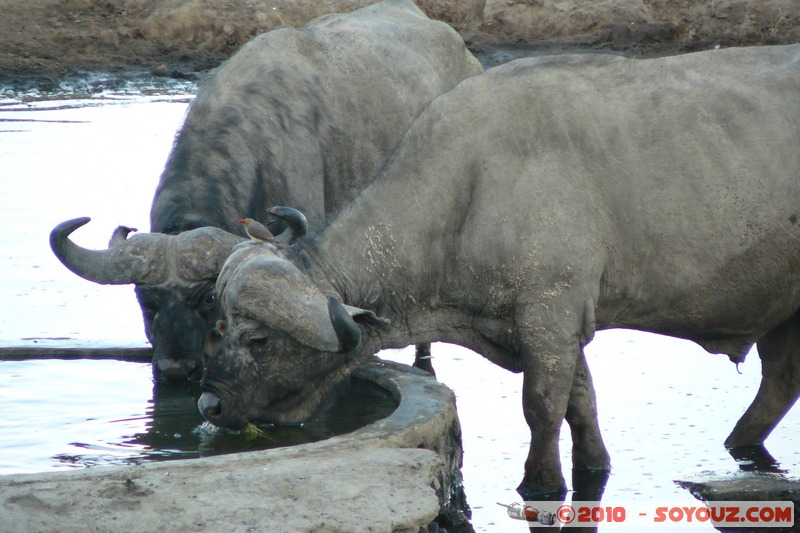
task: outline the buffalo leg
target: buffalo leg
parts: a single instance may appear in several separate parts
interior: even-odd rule
[[[728,448],[762,445],[772,431],[797,400],[800,395],[800,313],[796,313],[793,317],[770,331],[757,342],[758,351],[762,364],[762,380],[755,399],[737,424],[725,443]]]
[[[566,419],[569,424],[572,438],[573,447],[572,452],[573,468],[578,469],[600,471],[610,471],[610,457],[604,444],[598,423],[598,416],[596,398],[591,375],[582,349],[576,365],[566,415]]]
[[[551,497],[565,494],[566,484],[562,473],[559,452],[559,438],[561,426],[566,414],[576,366],[580,352],[576,334],[570,335],[562,323],[553,328],[543,325],[525,328],[518,327],[524,376],[522,394],[523,411],[531,432],[531,440],[529,454],[525,464],[525,476],[517,491],[525,497]]]
[[[415,359],[413,367],[423,370],[435,376],[435,372],[432,364],[431,347],[431,343],[421,343],[416,345]]]

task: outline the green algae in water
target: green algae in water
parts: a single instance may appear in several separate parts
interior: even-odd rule
[[[273,440],[267,435],[266,431],[260,428],[251,422],[242,430],[242,434],[249,440],[260,438],[264,438],[269,440]]]

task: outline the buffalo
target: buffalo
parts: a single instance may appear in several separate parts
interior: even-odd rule
[[[642,61],[604,54],[550,56],[517,60],[468,79],[433,102],[415,122],[377,178],[320,231],[284,248],[253,242],[238,245],[225,263],[216,285],[228,325],[218,351],[208,359],[198,406],[211,423],[237,429],[254,420],[282,423],[302,422],[340,380],[380,349],[406,346],[411,341],[443,341],[467,347],[506,369],[524,374],[522,405],[532,438],[520,491],[529,495],[565,491],[558,446],[562,420],[571,424],[574,469],[609,470],[610,461],[597,424],[595,396],[582,350],[597,330],[622,327],[686,338],[739,363],[757,342],[763,370],[762,387],[726,442],[730,446],[760,445],[800,395],[800,90],[800,45],[717,50]]]
[[[415,118],[431,100],[482,69],[455,30],[441,22],[430,20],[409,0],[388,0],[348,14],[322,17],[303,29],[284,27],[257,36],[217,70],[201,87],[179,132],[156,191],[151,210],[151,232],[160,236],[143,235],[114,238],[108,251],[83,250],[69,242],[68,235],[88,219],[68,220],[51,233],[51,247],[62,262],[78,275],[101,284],[135,284],[148,338],[154,348],[153,366],[156,379],[181,380],[201,377],[204,355],[212,351],[218,338],[214,325],[220,317],[213,286],[220,267],[236,240],[224,237],[225,246],[213,248],[218,255],[209,255],[205,236],[181,235],[208,225],[245,238],[237,221],[243,216],[270,223],[276,235],[284,222],[267,216],[265,208],[279,203],[302,209],[311,224],[320,224],[375,175]],[[168,245],[162,235],[181,237],[180,244]]]

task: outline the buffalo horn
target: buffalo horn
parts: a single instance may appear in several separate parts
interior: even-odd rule
[[[271,215],[285,222],[287,228],[277,237],[279,241],[286,245],[290,245],[307,234],[308,228],[308,223],[306,217],[298,210],[290,207],[282,206],[275,206],[265,210]]]
[[[107,250],[89,250],[76,245],[68,238],[72,232],[89,222],[90,218],[84,217],[62,222],[51,231],[50,242],[54,253],[67,268],[83,278],[102,284],[160,284],[166,282],[168,277],[193,282],[212,280],[217,277],[223,264],[236,244],[242,242],[242,238],[215,227],[202,227],[175,235],[156,233],[145,233],[126,238],[133,229],[121,226],[115,230]]]
[[[242,327],[251,328],[250,320],[271,330],[283,331],[304,345],[326,352],[342,353],[354,350],[361,342],[361,334],[354,317],[365,325],[378,326],[387,325],[389,321],[379,317],[369,310],[344,305],[334,298],[326,297],[310,279],[290,262],[276,255],[271,251],[254,243],[246,243],[235,250],[226,263],[217,281],[217,290],[227,316],[247,317],[242,322]],[[257,332],[250,332],[252,340],[258,338]]]
[[[106,250],[91,250],[78,246],[69,239],[70,234],[90,221],[90,217],[82,217],[60,223],[50,233],[50,241],[51,248],[58,259],[70,270],[79,276],[100,284],[155,283],[162,282],[166,274],[166,269],[160,252],[165,244],[164,235],[156,234],[142,234],[130,239],[122,239],[119,234],[112,240],[113,246]]]

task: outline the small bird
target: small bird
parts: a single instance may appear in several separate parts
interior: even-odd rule
[[[263,243],[269,243],[281,248],[283,246],[268,229],[267,227],[251,218],[240,218],[239,221],[244,227],[247,234],[252,240]]]

